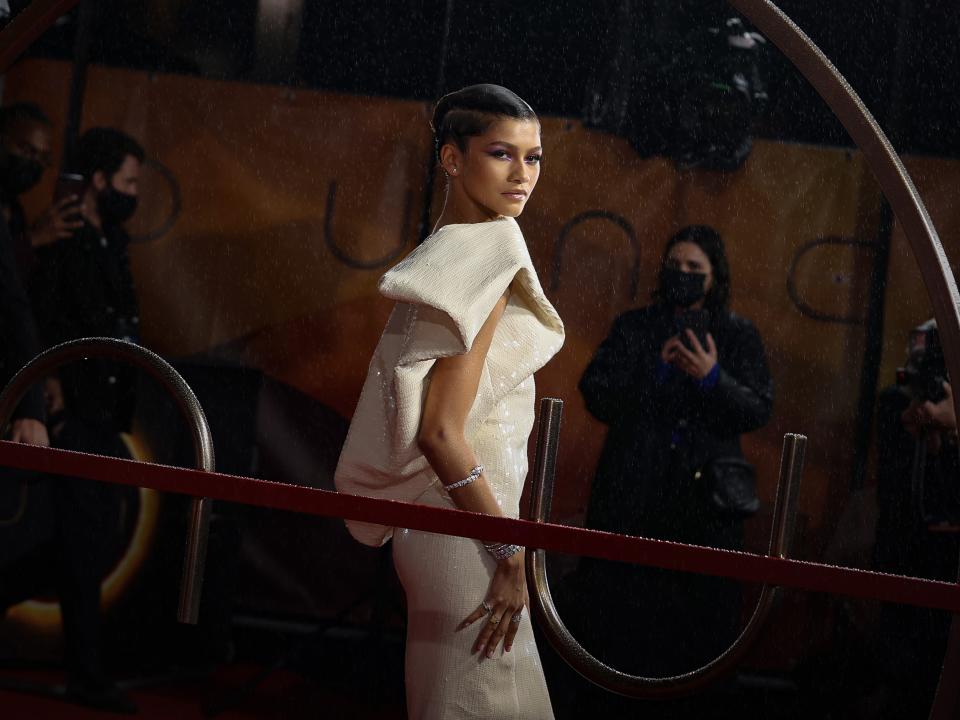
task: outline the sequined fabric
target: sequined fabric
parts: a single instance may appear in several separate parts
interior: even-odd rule
[[[508,479],[498,475],[483,457],[479,461],[488,469],[484,476],[496,487],[504,483],[522,485],[526,472],[526,440],[533,423],[534,397],[532,377],[563,345],[563,324],[542,290],[518,225],[511,217],[484,223],[444,226],[380,279],[380,293],[397,302],[373,356],[335,474],[335,484],[339,492],[413,502],[439,480],[415,443],[430,370],[437,359],[466,352],[503,292],[510,286],[512,292],[488,353],[475,404],[467,419],[466,438],[479,454],[475,440],[485,423],[503,420],[511,438],[497,449],[515,463]],[[392,528],[348,521],[348,529],[359,542],[378,546],[390,539]]]
[[[468,351],[482,325],[508,286],[512,291],[487,356],[476,399],[467,421],[466,436],[505,515],[516,518],[528,468],[527,443],[534,421],[535,386],[533,376],[559,349],[564,339],[563,323],[543,293],[517,222],[508,218],[486,223],[444,226],[381,279],[380,292],[397,302],[372,359],[335,476],[336,487],[343,492],[453,508],[453,503],[415,443],[430,370],[437,359]],[[529,619],[524,616],[512,651],[483,661],[471,651],[480,623],[458,632],[456,626],[484,600],[496,565],[478,541],[348,521],[349,531],[361,542],[378,546],[393,537],[394,562],[407,595],[408,617],[406,670],[408,713],[411,720],[477,718],[542,720],[553,716]]]

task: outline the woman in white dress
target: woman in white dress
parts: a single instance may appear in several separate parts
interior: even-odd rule
[[[334,479],[339,491],[516,518],[528,466],[526,445],[534,422],[534,373],[558,351],[563,341],[563,324],[543,292],[515,217],[520,215],[538,181],[542,156],[539,122],[529,105],[509,90],[495,85],[474,85],[443,97],[436,106],[433,120],[438,160],[447,179],[446,202],[433,234],[380,280],[379,290],[397,303],[375,351]],[[406,677],[408,715],[413,720],[432,718],[547,719],[554,717],[528,615],[523,547],[348,521],[351,534],[365,544],[380,545],[392,538],[394,561],[408,601]]]

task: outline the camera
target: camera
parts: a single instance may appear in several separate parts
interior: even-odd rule
[[[908,359],[905,366],[896,370],[896,384],[900,387],[906,389],[917,403],[929,401],[935,404],[941,402],[946,396],[943,385],[947,380],[945,361],[937,327],[935,320],[930,320],[912,329],[908,342]]]

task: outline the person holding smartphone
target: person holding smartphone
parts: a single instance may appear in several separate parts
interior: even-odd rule
[[[40,352],[36,323],[26,291],[27,274],[33,261],[24,213],[18,198],[37,184],[50,163],[50,121],[40,108],[33,104],[21,103],[0,108],[0,210],[4,224],[0,231],[0,371],[0,383],[6,384],[16,371]],[[14,419],[8,439],[44,446],[50,444],[45,419],[42,388],[38,385],[29,390],[15,412]]]
[[[609,427],[585,516],[588,528],[730,549],[742,548],[743,518],[718,506],[704,468],[717,457],[742,461],[740,434],[761,428],[771,416],[773,390],[762,341],[752,322],[728,310],[732,280],[720,233],[707,225],[685,227],[666,242],[652,305],[619,315],[578,383],[588,412]],[[583,619],[582,633],[587,648],[620,670],[654,677],[692,671],[717,655],[734,639],[740,614],[739,585],[726,580],[584,558],[574,576],[575,596],[583,611],[564,615]]]
[[[81,226],[80,187],[59,183],[52,204],[33,222],[28,221],[19,198],[38,184],[52,164],[51,141],[52,123],[40,107],[31,103],[17,103],[0,108],[0,208],[9,229],[20,274],[25,281],[29,279],[35,261],[33,247],[46,245],[71,236]]]
[[[64,237],[37,248],[37,267],[30,287],[43,343],[47,347],[80,337],[109,337],[139,343],[139,310],[128,254],[130,238],[123,226],[137,208],[140,166],[146,156],[140,144],[130,136],[113,128],[92,128],[80,136],[70,169],[82,177],[80,226]],[[53,492],[57,523],[57,553],[60,575],[58,586],[64,621],[66,665],[68,669],[67,698],[86,705],[121,712],[135,712],[135,705],[108,675],[108,664],[103,657],[100,619],[100,582],[109,565],[115,539],[116,519],[125,501],[124,487],[73,478],[58,481]],[[46,381],[52,445],[62,449],[119,457],[130,457],[119,434],[129,430],[136,404],[136,370],[109,359],[65,365]]]
[[[49,346],[80,337],[109,337],[139,342],[139,308],[128,256],[130,238],[124,226],[137,209],[139,175],[145,152],[136,140],[114,128],[94,128],[81,135],[71,169],[74,173],[62,175],[58,186],[67,199],[80,196],[78,227],[50,244],[37,248],[38,264],[31,284],[33,300],[44,342]],[[55,418],[66,414],[87,425],[109,423],[124,431],[130,420],[134,405],[132,371],[113,363],[94,363],[101,371],[90,375],[65,370],[47,384],[48,409]]]

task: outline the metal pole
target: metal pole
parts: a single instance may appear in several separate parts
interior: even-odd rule
[[[860,490],[864,487],[872,432],[875,400],[883,351],[885,307],[891,242],[895,217],[887,197],[881,195],[878,232],[874,247],[874,260],[871,273],[866,324],[866,339],[861,373],[851,490]],[[903,124],[904,80],[908,70],[909,32],[913,25],[913,3],[909,0],[899,0],[894,26],[897,30],[887,101],[882,121],[894,147],[903,142]]]

